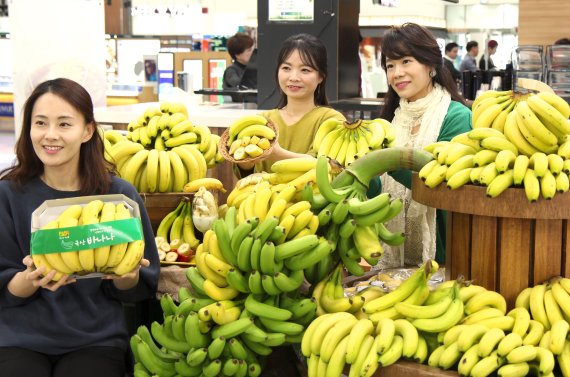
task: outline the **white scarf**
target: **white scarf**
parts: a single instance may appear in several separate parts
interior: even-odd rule
[[[403,245],[396,247],[385,245],[384,254],[379,263],[377,268],[391,268],[406,265],[417,265],[435,257],[436,247],[436,209],[418,203],[412,200],[411,191],[385,173],[382,177],[383,192],[389,192],[393,199],[400,198],[404,201],[404,209],[386,225],[391,231],[400,231],[405,230],[406,240]],[[397,132],[396,143],[398,147],[409,147],[420,149],[427,145],[436,141],[439,135],[441,126],[447,113],[451,100],[449,93],[437,83],[427,96],[412,103],[404,99],[400,99],[399,106],[396,110],[392,123]],[[416,134],[412,134],[412,129],[419,124]]]

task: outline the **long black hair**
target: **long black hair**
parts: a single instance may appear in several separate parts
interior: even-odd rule
[[[297,50],[304,64],[316,70],[322,79],[321,83],[317,87],[314,93],[314,104],[320,106],[328,106],[328,100],[326,94],[326,80],[328,75],[327,54],[326,47],[322,41],[313,35],[302,33],[287,38],[283,43],[278,56],[277,65],[275,73],[275,77],[278,89],[281,95],[279,103],[277,107],[281,108],[287,105],[287,97],[280,87],[278,77],[280,67],[293,51]]]
[[[448,69],[444,67],[441,52],[436,40],[429,30],[415,23],[406,23],[398,27],[392,27],[384,36],[382,44],[381,66],[386,72],[386,58],[393,59],[400,59],[406,56],[410,56],[435,71],[435,75],[432,79],[432,83],[439,83],[450,95],[452,100],[465,104],[457,89],[456,83]],[[395,110],[399,105],[400,97],[389,84],[388,89],[380,116],[390,121],[393,119]]]

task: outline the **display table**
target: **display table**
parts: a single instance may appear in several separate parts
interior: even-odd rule
[[[430,366],[403,360],[401,360],[390,366],[384,368],[380,368],[375,372],[374,377],[456,377],[460,375],[455,371],[447,371],[437,368],[430,367]]]
[[[446,248],[446,270],[449,278],[455,278],[459,275],[464,275],[468,279],[473,279],[475,283],[500,293],[505,297],[511,309],[518,293],[525,288],[542,282],[553,276],[561,275],[570,276],[570,244],[568,219],[570,219],[570,194],[556,194],[552,200],[539,199],[535,204],[528,201],[522,188],[509,188],[497,198],[486,198],[486,187],[467,185],[451,191],[443,183],[434,189],[427,188],[414,172],[412,179],[412,195],[414,200],[426,205],[447,211]]]

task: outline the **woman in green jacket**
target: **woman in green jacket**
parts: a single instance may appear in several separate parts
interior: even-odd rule
[[[471,127],[471,112],[466,106],[449,71],[444,67],[440,49],[433,35],[422,26],[410,22],[398,27],[394,27],[385,34],[382,46],[381,64],[387,75],[389,87],[381,114],[382,118],[391,121],[397,132],[396,145],[402,147],[420,148],[437,141],[448,141],[456,135],[469,131]],[[405,231],[406,239],[404,245],[397,247],[387,247],[378,267],[395,267],[403,264],[416,265],[428,259],[435,259],[440,263],[445,262],[445,215],[442,211],[422,205],[412,200],[411,189],[411,170],[398,170],[382,176],[383,191],[389,192],[393,198],[401,198],[404,202],[404,207],[401,213],[387,225],[392,230]]]

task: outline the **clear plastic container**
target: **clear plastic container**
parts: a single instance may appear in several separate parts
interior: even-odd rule
[[[542,71],[544,65],[543,50],[543,46],[525,45],[527,46],[518,46],[514,48],[512,59],[513,64],[513,68],[518,71]]]
[[[546,47],[546,62],[548,70],[552,70],[561,71],[561,70],[570,71],[570,45],[552,45]]]

